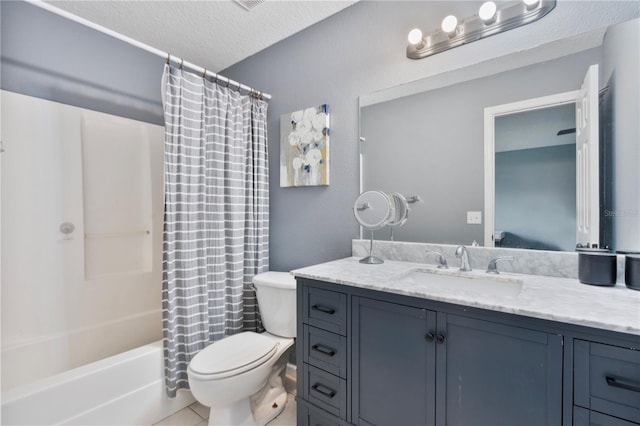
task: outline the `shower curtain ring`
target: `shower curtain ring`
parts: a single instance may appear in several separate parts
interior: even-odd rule
[[[168,53],[166,64],[169,65],[170,65],[170,61],[171,57],[170,53]]]
[[[206,68],[205,68],[202,74],[202,78],[205,79],[206,79],[206,76],[207,72]]]
[[[184,59],[181,59],[180,68],[182,71],[184,68],[183,69]]]

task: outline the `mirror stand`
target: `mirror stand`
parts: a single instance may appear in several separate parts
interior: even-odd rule
[[[369,249],[369,256],[363,258],[359,260],[360,263],[367,264],[380,264],[384,263],[384,261],[378,257],[372,256],[373,240],[373,230],[371,230],[370,242]]]

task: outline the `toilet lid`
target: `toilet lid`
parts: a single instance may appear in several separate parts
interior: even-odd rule
[[[236,375],[257,367],[271,358],[276,351],[278,342],[254,332],[243,332],[225,338],[210,345],[198,353],[190,362],[189,369],[196,374],[217,376],[221,378]]]
[[[261,273],[254,276],[252,282],[257,286],[261,286],[277,288],[290,289],[296,289],[296,281],[293,275],[287,272],[283,272],[269,271],[267,272]]]

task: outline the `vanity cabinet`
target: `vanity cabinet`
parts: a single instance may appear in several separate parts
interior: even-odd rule
[[[562,421],[562,342],[561,336],[455,315],[364,298],[354,297],[352,304],[353,423],[383,425],[466,425],[475,424],[498,425],[559,425]]]
[[[628,422],[640,423],[640,349],[614,346],[577,339],[574,343],[574,411],[575,426],[606,424],[618,425],[634,424]]]
[[[303,284],[298,291],[298,311],[302,314],[297,329],[298,339],[297,346],[302,363],[298,363],[298,387],[297,391],[307,402],[336,417],[328,423],[330,417],[324,416],[318,411],[312,412],[302,409],[298,411],[298,423],[320,425],[337,424],[347,420],[347,339],[347,294]]]
[[[339,425],[576,425],[640,425],[640,340],[636,336],[458,305],[381,291],[298,278],[298,338],[297,343],[298,385],[298,424],[318,426]]]
[[[436,312],[364,298],[354,297],[352,303],[352,365],[353,369],[352,380],[353,409],[352,422],[356,424],[391,425],[420,425],[433,424],[435,419],[435,346]]]

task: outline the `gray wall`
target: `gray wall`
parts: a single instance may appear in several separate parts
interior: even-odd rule
[[[353,6],[225,70],[223,74],[273,94],[269,109],[271,225],[271,270],[285,270],[348,256],[351,252],[351,240],[359,234],[351,209],[359,190],[358,125],[358,96],[382,89],[466,66],[629,19],[638,16],[637,4],[630,2],[589,2],[559,1],[555,10],[536,23],[454,49],[420,61],[406,59],[406,35],[411,28],[420,27],[427,31],[438,26],[443,12],[453,7],[464,8],[464,2],[361,1]],[[281,114],[324,103],[330,104],[331,114],[331,185],[327,187],[303,188],[280,188],[278,172],[279,150],[279,118]],[[472,14],[479,3],[475,3]]]
[[[364,1],[281,42],[226,70],[223,74],[273,94],[269,112],[271,184],[271,269],[284,270],[351,255],[351,238],[358,236],[358,229],[351,213],[351,206],[358,192],[358,95],[447,71],[639,16],[634,2],[581,2],[559,1],[555,10],[539,22],[419,61],[408,60],[405,55],[406,35],[412,27],[435,28],[440,15],[432,17],[434,8],[463,7],[465,2],[370,2]],[[1,1],[1,87],[7,90],[162,125],[162,113],[159,89],[163,59],[23,2]],[[278,122],[281,114],[327,102],[331,107],[332,182],[330,187],[280,189],[278,172]]]
[[[474,240],[484,243],[484,225],[467,224],[467,211],[484,211],[484,108],[578,89],[590,64],[600,63],[601,53],[599,47],[544,63],[533,65],[454,85],[365,107],[361,111],[361,131],[366,140],[362,148],[363,156],[365,189],[375,189],[391,192],[399,192],[406,196],[420,195],[425,202],[412,205],[409,219],[403,227],[394,230],[394,240],[399,241],[469,244]],[[378,238],[389,237],[388,231],[378,231]],[[571,200],[575,204],[575,188]],[[520,137],[517,143],[525,143]],[[500,212],[496,204],[496,215]]]
[[[575,249],[576,235],[576,205],[575,201],[576,175],[576,143],[563,145],[495,153],[495,229],[508,232],[518,237],[518,243],[514,245],[514,237],[509,238],[511,244],[500,246],[511,247],[571,251]]]
[[[618,26],[607,33],[604,41],[603,68],[602,74],[604,83],[611,81],[613,104],[613,176],[615,190],[613,194],[613,210],[600,213],[613,219],[614,245],[617,250],[640,251],[640,97],[640,54],[640,20],[636,19]],[[627,52],[635,52],[635,55]]]
[[[1,33],[1,72],[0,87],[5,90],[160,125],[164,124],[160,93],[160,84],[164,59],[114,38],[22,1],[1,1],[0,5]]]

